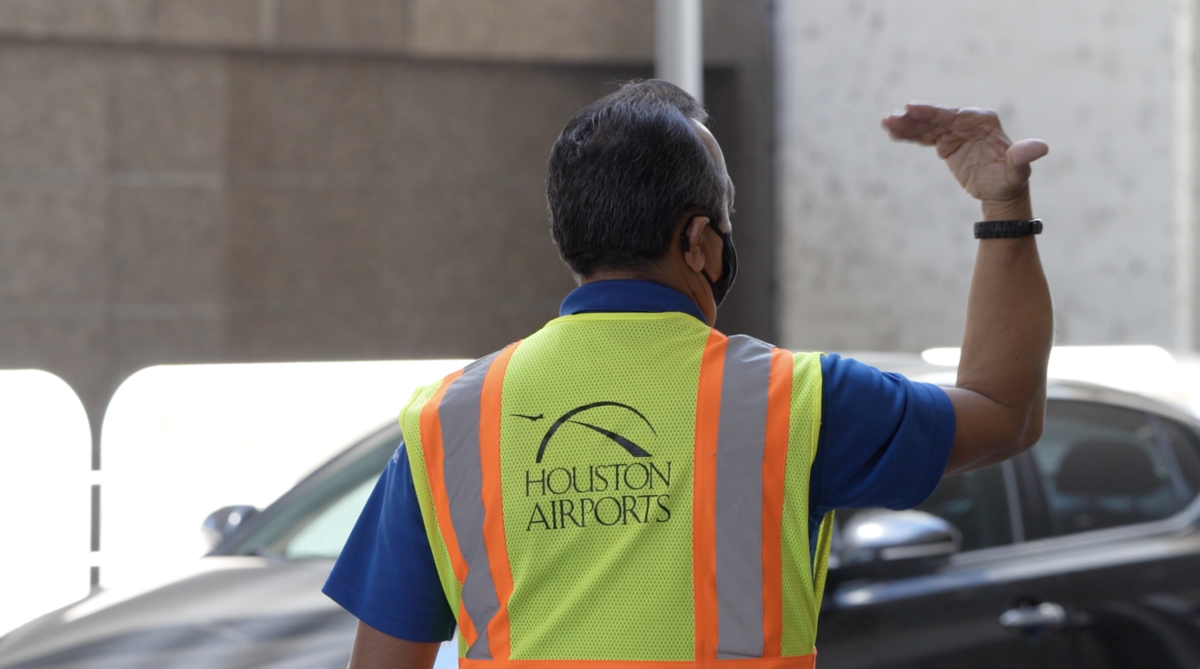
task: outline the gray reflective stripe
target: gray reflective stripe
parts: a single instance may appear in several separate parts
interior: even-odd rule
[[[477,641],[468,649],[467,658],[492,660],[486,634],[487,625],[500,608],[497,593],[492,577],[483,533],[484,511],[482,496],[482,470],[480,456],[480,408],[484,379],[498,352],[473,363],[466,368],[462,376],[449,386],[438,409],[442,432],[444,459],[443,468],[452,524],[464,559],[469,567],[462,593],[463,604],[479,635]]]
[[[468,648],[466,656],[468,659],[491,660],[487,629],[489,623],[499,610],[498,599],[492,579],[486,551],[481,547],[479,560],[469,561],[471,565],[462,592],[463,602],[475,626],[477,637],[475,642]]]
[[[764,646],[763,615],[762,527],[763,467],[772,347],[758,340],[744,336],[729,337],[723,372],[717,454],[715,536],[719,632],[718,659],[762,658]]]

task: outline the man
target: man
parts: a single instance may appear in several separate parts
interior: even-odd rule
[[[555,243],[581,285],[563,301],[561,316],[536,333],[417,393],[400,417],[405,440],[377,486],[324,590],[361,620],[350,666],[427,669],[457,624],[462,667],[517,669],[602,661],[604,669],[706,666],[811,667],[834,507],[912,507],[926,499],[942,476],[997,463],[1031,446],[1041,433],[1052,322],[1050,297],[1037,252],[1027,183],[1031,162],[1048,152],[1040,140],[1010,143],[992,112],[912,105],[882,121],[892,138],[934,146],[968,193],[981,201],[984,221],[970,294],[957,387],[948,390],[911,382],[835,355],[793,354],[744,336],[726,337],[710,327],[737,271],[730,218],[735,192],[703,109],[681,89],[657,80],[629,84],[584,109],[566,126],[552,150],[546,187]]]

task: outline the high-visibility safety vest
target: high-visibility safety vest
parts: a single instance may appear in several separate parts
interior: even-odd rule
[[[466,669],[544,669],[575,665],[605,669],[790,669],[814,666],[816,626],[829,547],[830,518],[825,518],[811,565],[809,534],[809,475],[819,433],[822,379],[818,354],[793,354],[746,336],[728,337],[681,313],[584,313],[555,319],[537,333],[418,391],[400,415],[416,490],[441,583],[459,623],[460,666]]]

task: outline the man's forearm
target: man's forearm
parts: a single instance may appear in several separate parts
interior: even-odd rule
[[[960,462],[951,462],[953,470],[969,469],[1000,461],[1031,445],[1040,436],[1045,402],[1046,368],[1053,337],[1053,319],[1051,298],[1034,236],[1013,239],[980,239],[968,301],[966,322],[956,387],[978,394],[996,404],[994,419],[970,437],[974,447],[959,456]],[[1020,198],[1004,203],[983,203],[984,220],[1027,220],[1033,217],[1027,190]]]

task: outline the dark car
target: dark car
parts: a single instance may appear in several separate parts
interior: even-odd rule
[[[841,528],[826,589],[818,639],[822,669],[1113,667],[1200,667],[1200,422],[1186,413],[1140,396],[1092,386],[1055,383],[1051,388],[1044,437],[1030,453],[1002,465],[946,479],[917,511],[893,512],[874,510],[839,513]],[[356,621],[318,592],[379,472],[401,439],[397,427],[387,427],[337,457],[259,514],[236,509],[216,515],[215,529],[229,535],[187,575],[143,592],[103,592],[33,622],[0,639],[0,669],[47,667],[137,669],[143,667],[297,668],[345,667]],[[448,667],[456,662],[451,644],[445,644],[437,662]]]
[[[1051,385],[1044,434],[1032,451],[1001,465],[946,478],[917,512],[843,512],[836,569],[831,569],[822,609],[818,639],[822,669],[909,669],[1031,667],[1082,668],[1133,667],[1162,669],[1200,667],[1200,421],[1158,401],[1099,387],[1059,383]]]

